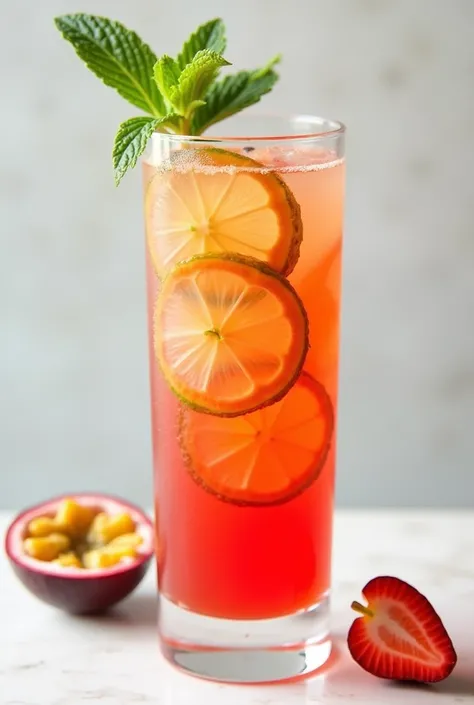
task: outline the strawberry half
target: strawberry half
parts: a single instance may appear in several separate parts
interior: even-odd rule
[[[438,615],[427,599],[411,585],[397,578],[386,576],[374,578],[361,591],[368,603],[366,607],[357,602],[352,602],[352,608],[363,615],[355,620],[348,633],[348,647],[353,658],[363,669],[380,678],[426,682],[436,682],[445,679],[453,670],[457,660],[457,656],[450,638]]]

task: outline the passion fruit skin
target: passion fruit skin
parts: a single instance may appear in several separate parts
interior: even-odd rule
[[[148,570],[153,554],[153,524],[147,515],[139,508],[117,497],[100,494],[75,493],[57,497],[27,509],[18,514],[8,528],[5,540],[5,551],[14,572],[26,589],[39,599],[46,603],[71,614],[82,615],[104,612],[128,596],[139,584]],[[29,522],[34,517],[43,515],[66,498],[71,498],[78,502],[85,501],[108,511],[107,507],[113,507],[118,511],[125,511],[130,513],[150,539],[149,545],[140,551],[140,555],[131,562],[110,568],[94,569],[73,569],[58,567],[53,570],[48,562],[32,561],[25,556],[15,537],[22,529],[24,533]]]
[[[14,572],[25,587],[38,598],[44,602],[71,614],[82,615],[93,614],[103,612],[115,605],[129,595],[139,585],[147,570],[150,562],[150,558],[139,563],[139,565],[127,566],[127,570],[119,574],[107,575],[107,569],[103,569],[104,576],[82,580],[76,580],[71,577],[61,577],[35,573],[21,566],[10,558]]]

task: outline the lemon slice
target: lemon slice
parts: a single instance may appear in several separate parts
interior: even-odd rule
[[[260,259],[287,276],[292,271],[298,259],[302,232],[300,209],[290,189],[276,173],[266,172],[259,163],[243,155],[214,148],[196,148],[175,152],[165,167],[158,170],[148,186],[145,198],[145,212],[148,247],[155,270],[160,277],[178,262],[197,254],[232,251]]]
[[[230,253],[198,255],[178,264],[164,280],[156,302],[154,314],[154,350],[166,381],[183,402],[196,410],[222,416],[237,416],[272,403],[283,396],[297,379],[305,359],[308,347],[308,324],[306,314],[298,295],[286,279],[265,264],[253,258]]]

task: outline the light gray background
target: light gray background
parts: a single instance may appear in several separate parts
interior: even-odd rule
[[[474,1],[466,0],[182,0],[167,2],[142,0],[1,0],[0,50],[2,106],[0,112],[2,253],[0,264],[2,331],[0,358],[2,420],[0,424],[1,459],[0,506],[19,507],[55,493],[76,489],[113,490],[145,505],[151,502],[151,476],[142,225],[139,173],[127,177],[118,191],[113,184],[109,154],[116,125],[136,112],[88,72],[52,26],[55,14],[82,10],[112,16],[135,28],[160,53],[176,53],[185,35],[203,21],[219,14],[229,23],[228,58],[240,68],[257,66],[279,51],[284,51],[280,85],[265,101],[266,110],[311,112],[342,119],[349,127],[338,500],[341,505],[474,505]]]

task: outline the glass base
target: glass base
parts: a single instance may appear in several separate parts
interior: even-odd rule
[[[312,674],[328,660],[331,652],[331,643],[329,631],[329,597],[304,611],[280,618],[260,620],[229,620],[202,616],[179,607],[164,597],[160,597],[159,618],[159,628],[162,651],[167,660],[184,672],[199,677],[222,682],[239,683],[271,683],[291,680]]]

